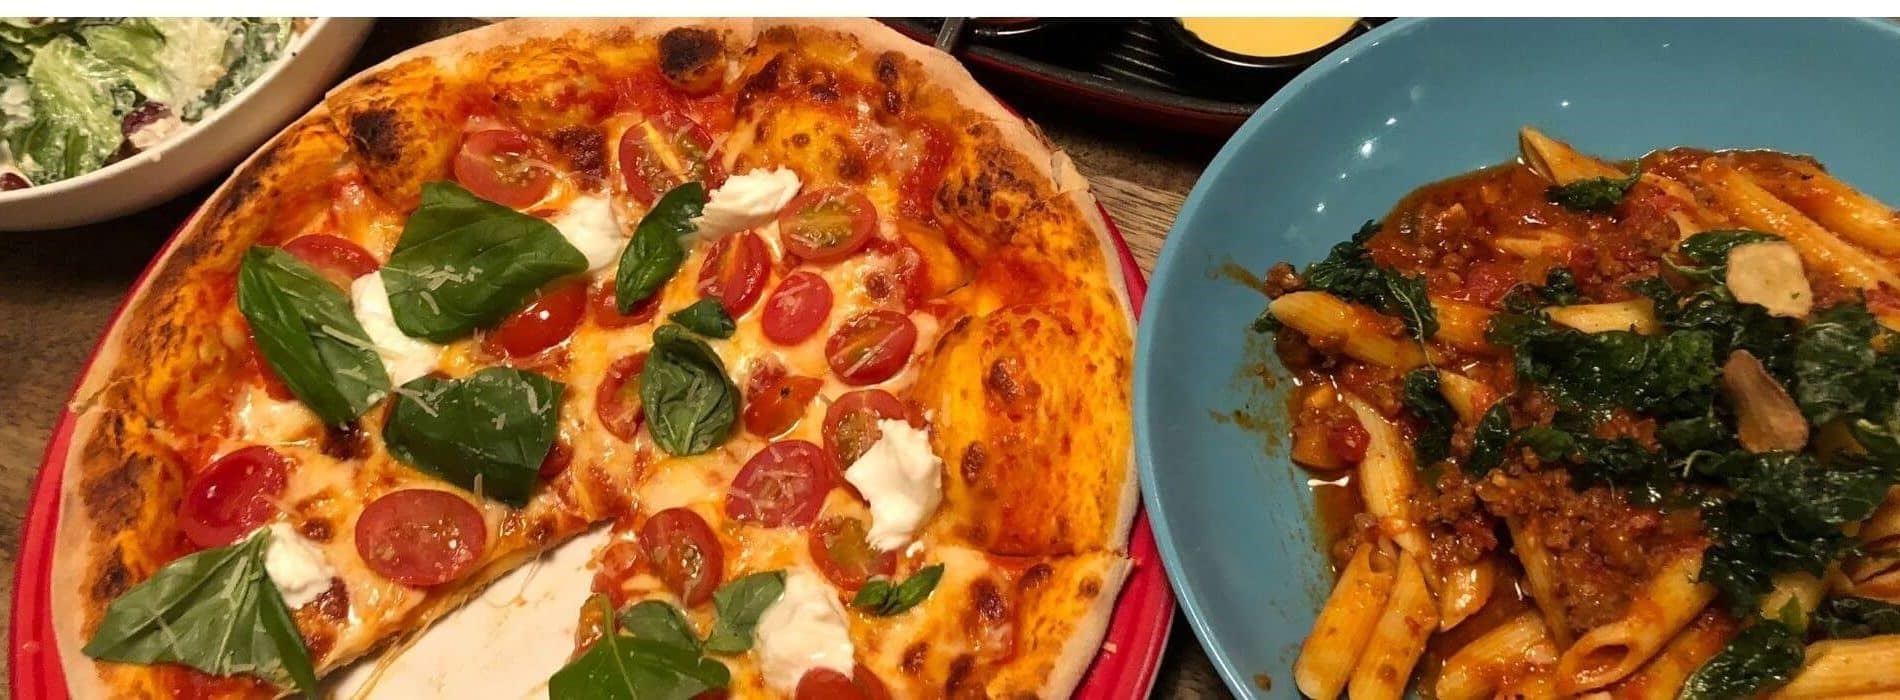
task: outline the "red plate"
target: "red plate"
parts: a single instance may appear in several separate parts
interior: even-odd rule
[[[67,689],[56,647],[50,597],[50,575],[58,516],[61,473],[70,445],[74,416],[63,408],[39,470],[25,522],[14,584],[10,628],[10,695],[17,698],[66,698]],[[1175,605],[1145,513],[1137,511],[1128,551],[1134,563],[1097,656],[1075,695],[1086,700],[1132,700],[1148,697],[1171,625]],[[1102,210],[1119,256],[1132,307],[1140,310],[1147,285],[1119,230]],[[154,263],[149,263],[126,300],[131,299],[148,282]],[[105,328],[113,328],[126,308],[123,301]],[[176,242],[176,234],[152,260],[160,260]],[[89,371],[98,351],[97,344],[80,377],[81,382]]]

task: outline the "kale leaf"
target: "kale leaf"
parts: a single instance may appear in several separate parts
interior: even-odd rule
[[[1493,404],[1481,418],[1475,430],[1472,449],[1462,465],[1466,472],[1475,475],[1483,475],[1500,465],[1505,455],[1505,451],[1512,439],[1511,416],[1505,402],[1501,400]]]
[[[1671,415],[1695,411],[1709,402],[1717,370],[1712,335],[1705,331],[1677,331],[1651,337],[1627,331],[1587,333],[1558,324],[1540,313],[1498,315],[1486,336],[1492,343],[1512,349],[1518,379],[1542,387],[1565,407],[1597,410],[1621,407],[1652,414]]]
[[[1573,211],[1589,213],[1606,213],[1614,210],[1640,178],[1639,171],[1625,178],[1594,177],[1575,181],[1565,185],[1553,185],[1546,189],[1546,199]]]
[[[1418,432],[1414,437],[1413,446],[1419,465],[1430,465],[1450,457],[1452,434],[1456,424],[1456,414],[1441,393],[1440,379],[1436,370],[1428,367],[1421,367],[1406,374],[1403,381],[1403,403],[1417,420]]]
[[[1772,588],[1772,574],[1797,570],[1819,575],[1832,560],[1854,547],[1854,540],[1842,532],[1841,525],[1869,517],[1900,474],[1892,467],[1869,463],[1822,465],[1811,454],[1779,452],[1752,454],[1733,452],[1720,458],[1701,460],[1692,469],[1699,475],[1726,484],[1730,493],[1703,505],[1703,522],[1715,543],[1705,551],[1701,578],[1720,588],[1732,610],[1740,614],[1757,608],[1757,601]]]
[[[1677,696],[1677,700],[1710,700],[1752,697],[1757,693],[1787,682],[1804,662],[1805,649],[1795,631],[1786,624],[1772,620],[1760,620],[1739,633],[1719,652],[1705,663],[1687,679]]]
[[[1871,312],[1862,303],[1841,303],[1822,311],[1797,335],[1793,352],[1794,395],[1805,416],[1817,426],[1837,420],[1887,415],[1900,395],[1900,364],[1892,356],[1895,350],[1892,335],[1879,326]],[[1876,338],[1888,346],[1885,355],[1876,349]]]
[[[1308,267],[1303,276],[1307,288],[1327,292],[1346,300],[1369,306],[1383,313],[1399,316],[1413,336],[1422,340],[1432,337],[1438,330],[1438,322],[1427,293],[1427,286],[1423,276],[1409,276],[1374,263],[1366,244],[1379,229],[1377,222],[1368,221],[1350,240],[1335,245],[1326,258]]]
[[[1875,635],[1900,634],[1900,605],[1863,597],[1828,598],[1813,612],[1812,623],[1815,634],[1822,639],[1857,639]]]

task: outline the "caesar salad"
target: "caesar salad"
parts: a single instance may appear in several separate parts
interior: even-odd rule
[[[88,173],[151,148],[195,124],[234,97],[280,59],[306,22],[289,18],[149,18],[87,19],[0,18],[0,191],[44,185]]]

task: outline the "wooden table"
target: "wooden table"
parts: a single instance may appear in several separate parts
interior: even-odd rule
[[[74,230],[0,235],[0,581],[10,588],[31,487],[56,416],[108,319],[150,257],[209,192],[209,186],[141,213]],[[998,94],[1034,121],[1074,159],[1126,237],[1144,271],[1149,271],[1188,189],[1219,145],[1218,141],[1172,135],[1088,116],[1039,95],[1002,91]],[[1153,695],[1165,698],[1228,697],[1184,619],[1178,614]],[[405,21],[380,22],[355,62],[358,70],[407,47],[472,26],[476,22],[451,20]],[[10,609],[11,595],[0,599],[0,614]],[[0,629],[0,643],[9,632]]]

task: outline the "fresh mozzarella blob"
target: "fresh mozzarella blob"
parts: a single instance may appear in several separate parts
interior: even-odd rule
[[[567,241],[585,256],[590,271],[597,271],[613,265],[627,240],[616,219],[611,202],[608,198],[596,196],[582,196],[574,199],[570,206],[549,220]]]
[[[868,542],[880,551],[895,551],[909,543],[928,517],[934,513],[941,501],[941,460],[931,452],[927,433],[902,420],[885,419],[877,422],[881,435],[846,471],[845,477],[868,501],[873,521],[866,536]]]
[[[367,333],[375,351],[381,359],[394,386],[399,386],[435,370],[443,352],[442,346],[408,336],[396,325],[385,285],[380,273],[370,273],[357,278],[351,285],[352,302],[357,319]]]
[[[745,174],[732,176],[721,186],[711,192],[701,215],[694,220],[698,235],[704,238],[715,238],[756,227],[770,220],[796,196],[802,184],[795,172],[784,168],[776,168],[772,170],[755,169]]]
[[[280,592],[287,607],[294,610],[314,600],[331,587],[336,571],[316,544],[300,535],[287,523],[277,522],[269,525],[269,542],[266,548],[264,567],[273,584]]]
[[[252,386],[246,393],[237,410],[236,421],[241,431],[240,437],[250,442],[269,444],[279,444],[297,441],[320,431],[322,424],[314,412],[297,400],[276,400],[263,387]]]
[[[785,588],[779,599],[763,610],[756,628],[757,644],[755,650],[762,675],[769,686],[787,695],[792,694],[806,673],[815,668],[827,668],[849,677],[855,666],[855,649],[851,640],[845,611],[839,601],[837,593],[817,575],[802,569],[793,569],[786,572]]]

